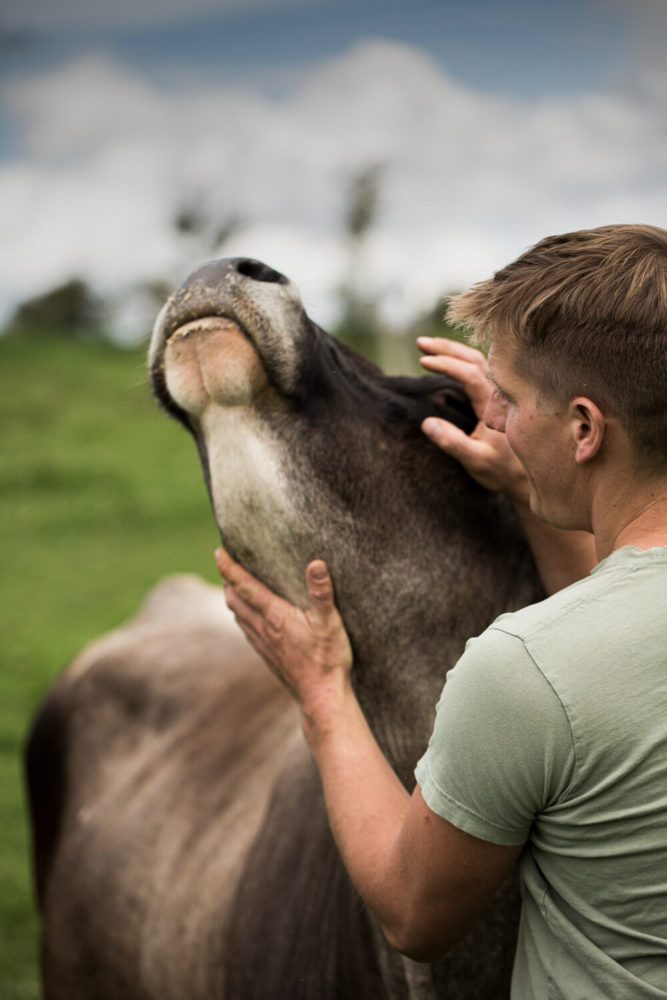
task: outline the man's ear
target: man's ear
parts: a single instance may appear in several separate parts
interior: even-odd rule
[[[571,431],[575,460],[579,464],[583,464],[591,460],[600,452],[605,436],[607,421],[602,411],[593,401],[585,397],[579,397],[572,400],[569,406],[569,414]]]

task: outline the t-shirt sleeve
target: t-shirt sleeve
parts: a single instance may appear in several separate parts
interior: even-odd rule
[[[574,747],[568,718],[555,691],[534,663],[521,639],[492,626],[479,638],[470,640],[460,661],[450,670],[437,710],[434,728],[427,750],[414,771],[428,807],[465,832],[500,845],[517,845],[527,841],[536,814],[557,804],[570,785],[574,771]]]

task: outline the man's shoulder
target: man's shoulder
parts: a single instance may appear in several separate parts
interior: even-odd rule
[[[653,618],[655,609],[667,599],[667,547],[642,550],[632,547],[625,547],[616,551],[596,566],[590,575],[537,603],[499,617],[490,628],[516,637],[528,645],[545,634],[556,636],[563,632],[566,639],[576,632],[607,622],[612,629],[619,615],[625,623],[630,620],[639,627],[644,618]]]

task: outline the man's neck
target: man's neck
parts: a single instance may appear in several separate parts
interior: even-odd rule
[[[598,510],[593,512],[593,531],[598,559],[602,559],[621,547],[631,546],[643,549],[667,546],[667,482],[663,479],[654,479],[639,483],[628,484],[609,501],[597,504]]]

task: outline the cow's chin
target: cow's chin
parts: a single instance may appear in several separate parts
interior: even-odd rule
[[[237,325],[225,319],[211,317],[190,323],[178,329],[167,342],[163,361],[166,385],[171,398],[182,409],[194,417],[200,417],[211,402],[224,406],[248,405],[267,385],[267,377],[255,347]]]

